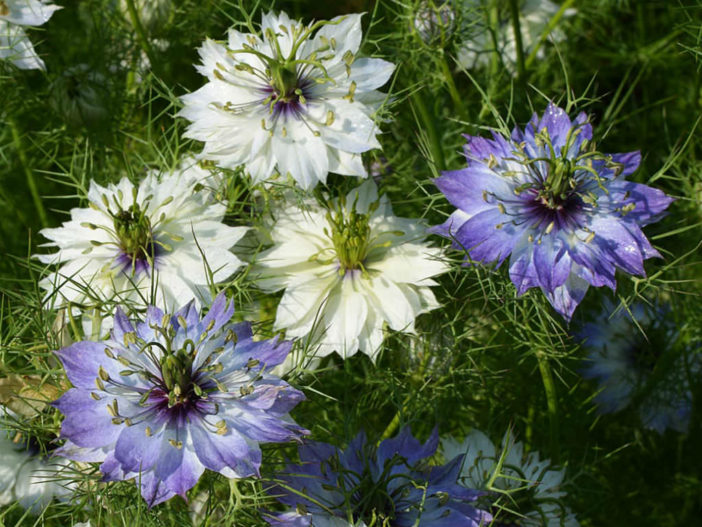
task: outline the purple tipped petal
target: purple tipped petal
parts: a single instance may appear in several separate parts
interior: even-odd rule
[[[121,428],[112,423],[112,419],[106,408],[106,401],[102,402],[93,400],[87,392],[74,388],[68,391],[58,400],[53,405],[66,415],[62,424],[61,436],[69,439],[78,446],[91,448],[103,446],[107,443],[116,441]]]
[[[616,163],[623,165],[623,168],[621,174],[624,175],[629,175],[636,171],[640,164],[641,160],[641,155],[640,151],[635,151],[626,153],[618,154],[612,154],[612,160]]]
[[[135,330],[125,314],[120,307],[117,307],[115,311],[114,320],[114,324],[112,334],[114,341],[120,343],[124,344],[125,342],[124,338],[126,334],[134,332]]]
[[[587,291],[589,284],[584,280],[576,276],[571,275],[564,285],[556,288],[553,292],[544,291],[549,301],[559,314],[561,314],[568,322],[572,317],[573,313],[578,304],[582,301]]]
[[[64,367],[67,375],[72,384],[78,388],[91,390],[96,388],[95,380],[98,376],[98,371],[101,366],[112,376],[119,376],[119,371],[124,368],[117,368],[112,361],[108,360],[104,352],[105,346],[99,342],[83,341],[71,345],[56,352]]]

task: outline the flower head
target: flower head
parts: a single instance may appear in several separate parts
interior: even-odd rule
[[[0,0],[0,59],[8,59],[21,69],[45,69],[45,65],[42,59],[37,55],[31,42],[25,32],[23,26],[40,26],[47,22],[56,10],[61,9],[61,7],[49,3],[45,0]]]
[[[672,318],[671,310],[664,306],[648,306],[640,302],[631,305],[628,312],[622,309],[613,313],[614,307],[611,302],[606,302],[603,311],[593,320],[584,324],[578,333],[578,337],[584,340],[583,346],[589,353],[582,373],[584,377],[597,380],[601,389],[594,399],[601,413],[618,412],[631,405],[637,406],[644,426],[662,433],[667,427],[683,433],[687,430],[692,409],[692,394],[687,367],[697,376],[702,366],[696,355],[691,354],[687,364],[684,355],[688,351],[680,346],[680,333]]]
[[[475,527],[486,525],[491,519],[490,514],[475,508],[473,503],[482,493],[461,487],[457,482],[463,457],[459,456],[444,466],[429,467],[426,459],[433,455],[438,445],[438,433],[434,433],[424,445],[412,436],[409,428],[405,428],[395,438],[383,440],[376,448],[375,443],[368,443],[364,433],[360,432],[344,450],[322,442],[309,442],[298,448],[300,463],[289,465],[277,476],[279,482],[271,491],[279,501],[294,510],[268,519],[271,525],[286,527],[358,527],[362,525],[382,525],[390,527]]]
[[[58,458],[49,459],[39,454],[35,445],[22,434],[14,433],[3,425],[0,429],[0,507],[15,502],[36,515],[51,502],[54,497],[63,500],[67,499],[72,495],[75,485],[67,481],[61,481],[62,477],[68,479],[73,468],[70,461]],[[12,414],[7,408],[2,408]]]
[[[117,300],[142,307],[151,302],[171,311],[192,299],[198,303],[208,298],[207,287],[211,280],[217,282],[228,278],[242,263],[229,249],[247,232],[245,227],[232,227],[222,224],[226,206],[212,202],[208,191],[192,189],[196,184],[192,171],[184,170],[158,178],[155,174],[148,174],[136,188],[126,177],[116,185],[101,186],[93,181],[88,192],[89,208],[76,208],[71,211],[71,219],[60,228],[44,229],[41,233],[52,242],[46,245],[59,248],[58,252],[36,256],[42,263],[62,265],[40,283],[50,294],[57,293],[57,303],[88,304]]]
[[[517,48],[513,25],[508,15],[500,20],[495,32],[484,21],[478,20],[471,28],[471,37],[462,43],[458,52],[458,63],[465,68],[471,68],[488,66],[494,52],[497,51],[505,67],[512,72],[516,72],[517,66]],[[551,20],[560,11],[560,6],[548,0],[521,0],[519,7],[519,16],[520,28],[523,50],[525,54],[530,54],[539,43],[543,33],[547,28]],[[550,42],[559,42],[566,39],[566,34],[561,28],[555,28],[549,33],[548,38]],[[464,4],[464,10],[480,8],[481,4],[480,0],[467,0]],[[541,60],[544,56],[544,46],[538,48],[536,56]],[[564,12],[565,17],[575,15],[576,10],[571,8]],[[475,15],[471,12],[470,20],[475,20]]]
[[[182,98],[186,106],[179,114],[192,121],[185,136],[205,142],[202,158],[213,160],[223,167],[232,168],[243,165],[256,183],[268,179],[276,169],[282,175],[290,174],[304,189],[311,189],[320,181],[324,182],[329,172],[345,175],[367,176],[359,154],[380,146],[375,136],[379,132],[371,116],[385,97],[375,89],[385,84],[395,66],[381,59],[357,58],[361,37],[361,15],[346,15],[307,26],[282,14],[267,13],[262,19],[261,34],[244,34],[231,29],[227,45],[207,40],[200,50],[202,64],[198,69],[210,81],[199,90]]]
[[[234,308],[221,294],[201,319],[192,302],[171,317],[154,306],[149,307],[145,321],[133,326],[118,308],[111,338],[101,342],[79,342],[57,352],[74,387],[53,404],[65,415],[60,436],[68,441],[58,452],[71,459],[102,462],[101,469],[107,481],[139,478],[142,494],[151,506],[192,488],[206,468],[231,478],[258,475],[261,461],[260,442],[283,442],[297,439],[307,432],[289,419],[288,412],[304,398],[303,394],[266,371],[284,360],[291,347],[291,343],[274,340],[253,341],[249,324],[229,325]]]
[[[434,227],[433,231],[454,241],[454,246],[466,250],[473,261],[499,265],[509,257],[509,274],[520,295],[531,287],[540,287],[556,310],[568,321],[590,285],[616,287],[615,270],[619,268],[631,274],[645,275],[643,260],[659,255],[642,232],[641,227],[655,220],[673,201],[660,190],[625,180],[639,165],[640,153],[602,154],[591,148],[592,128],[583,112],[572,122],[565,111],[550,103],[542,118],[534,115],[524,131],[515,128],[510,139],[493,133],[493,140],[469,136],[465,151],[468,168],[445,173],[435,182],[451,203],[458,208],[443,225]]]
[[[355,354],[359,349],[374,358],[382,344],[384,320],[393,330],[413,332],[415,316],[439,306],[429,287],[437,284],[430,278],[447,270],[446,264],[440,260],[441,250],[424,245],[425,229],[419,220],[395,217],[386,196],[379,197],[374,182],[369,180],[326,207],[309,202],[305,210],[291,205],[282,211],[272,229],[273,247],[259,255],[257,262],[261,288],[270,291],[286,289],[277,311],[275,329],[286,329],[288,336],[301,337],[312,334],[319,345],[317,356],[325,356],[337,350],[344,357]]]
[[[441,447],[447,460],[460,455],[466,455],[459,481],[468,488],[487,490],[488,482],[492,482],[490,487],[508,495],[508,503],[500,508],[498,501],[503,502],[499,495],[491,494],[490,499],[494,502],[495,520],[490,525],[507,527],[517,525],[528,527],[576,527],[580,525],[571,510],[560,503],[565,494],[560,488],[566,472],[552,466],[549,460],[541,460],[537,451],[525,455],[522,443],[510,440],[509,433],[504,436],[500,451],[484,433],[474,429],[461,443],[451,438],[442,441]]]

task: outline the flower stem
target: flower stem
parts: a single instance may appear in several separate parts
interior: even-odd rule
[[[146,32],[142,24],[138,14],[133,0],[126,0],[129,16],[133,26],[136,32],[137,40],[140,46],[147,56],[150,62],[152,70],[156,68],[156,63],[154,60],[153,53],[146,35]]]
[[[412,397],[409,394],[405,399],[400,409],[396,413],[381,435],[379,442],[389,438],[395,433],[399,426],[402,414],[406,412],[408,405]],[[428,365],[430,357],[429,353],[425,352],[422,358],[422,360],[416,373],[419,377],[423,377]]]
[[[518,0],[510,0],[510,5],[512,24],[516,47],[517,65],[518,78],[521,83],[524,84],[526,71],[525,66],[524,52],[520,25],[519,8],[519,4]]]
[[[543,43],[545,42],[549,35],[557,25],[567,9],[572,5],[573,5],[575,0],[565,0],[557,13],[553,16],[544,30],[541,34],[536,44],[528,56],[525,63],[525,68],[529,68],[536,58],[537,53]]]
[[[440,61],[446,84],[455,108],[461,117],[465,117],[465,108],[461,97],[456,86],[453,76],[445,55],[444,53]]]
[[[29,165],[26,153],[18,126],[12,117],[8,118],[14,144],[18,154],[20,163],[24,172],[31,195],[41,224],[44,228],[49,226],[47,215],[40,196],[34,175]]]
[[[439,170],[445,169],[445,161],[441,144],[435,125],[435,123],[427,108],[421,95],[417,90],[411,96],[413,105],[419,115],[428,138],[430,151],[432,155],[435,167]]]
[[[558,425],[558,410],[556,390],[549,362],[547,357],[542,351],[537,351],[536,356],[538,363],[547,400],[547,404],[550,426],[551,454],[552,459],[557,462],[559,456],[558,447],[559,426]]]

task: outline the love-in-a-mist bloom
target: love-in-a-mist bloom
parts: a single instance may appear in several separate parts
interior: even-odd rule
[[[229,250],[247,231],[245,227],[231,227],[222,223],[226,209],[223,203],[213,203],[208,189],[194,190],[197,183],[190,169],[159,176],[148,174],[137,187],[124,177],[117,185],[102,186],[92,181],[88,193],[89,207],[71,209],[71,220],[59,227],[40,231],[51,242],[45,245],[59,248],[55,253],[36,256],[43,263],[61,266],[41,281],[53,306],[66,304],[90,306],[100,302],[116,301],[134,306],[144,306],[150,303],[172,311],[193,299],[199,304],[208,298],[208,284],[229,278],[243,263]]]
[[[464,17],[472,23],[468,29],[469,37],[460,45],[457,58],[459,65],[467,69],[489,65],[495,52],[498,54],[504,66],[513,74],[517,69],[517,46],[510,10],[505,3],[497,28],[493,29],[487,22],[489,16],[483,12],[485,4],[479,0],[468,0],[463,2]],[[522,0],[519,4],[519,17],[522,48],[525,55],[529,55],[537,45],[552,19],[562,7],[548,0]],[[547,41],[554,43],[565,40],[567,34],[557,25],[547,36]],[[541,44],[536,53],[537,58],[542,59],[545,55],[545,47]],[[563,14],[564,18],[576,14],[576,9],[569,8]]]
[[[638,301],[627,308],[615,309],[611,302],[606,302],[601,312],[592,320],[583,325],[576,336],[583,341],[583,347],[588,353],[582,373],[584,377],[596,380],[601,387],[594,399],[601,413],[619,412],[630,405],[637,407],[643,425],[660,433],[669,428],[683,433],[687,430],[692,409],[692,392],[689,379],[697,377],[702,369],[702,365],[698,354],[687,348],[680,339],[679,325],[675,323],[671,309],[665,306],[649,306]]]
[[[277,310],[275,329],[285,329],[288,337],[303,337],[311,334],[310,340],[316,347],[316,357],[322,357],[336,351],[343,357],[351,356],[360,350],[374,358],[382,345],[384,321],[396,331],[414,331],[414,317],[439,306],[429,286],[437,284],[432,278],[448,269],[440,249],[429,247],[424,241],[426,231],[422,221],[394,216],[386,195],[379,197],[375,183],[370,179],[340,199],[330,199],[326,207],[313,202],[305,202],[302,207],[290,203],[279,213],[270,233],[275,246],[259,255],[253,275],[258,274],[260,287],[267,291],[285,290]]]
[[[73,468],[70,461],[60,458],[48,458],[39,454],[38,449],[26,439],[25,435],[12,431],[9,426],[2,424],[0,428],[0,506],[4,506],[15,502],[36,515],[54,499],[67,500],[72,494],[76,485],[70,480]],[[9,410],[0,406],[0,412]]]
[[[484,433],[474,430],[461,442],[451,438],[443,439],[440,446],[446,460],[461,455],[465,455],[459,481],[468,488],[494,491],[486,495],[495,517],[491,527],[511,527],[517,525],[528,527],[576,527],[580,524],[570,509],[561,502],[566,494],[561,488],[565,475],[565,470],[553,466],[548,459],[541,460],[538,452],[533,451],[525,455],[523,444],[510,438],[510,434],[505,434],[499,450]]]
[[[550,103],[541,119],[535,114],[523,131],[516,127],[509,139],[495,132],[492,139],[470,136],[464,149],[468,168],[444,173],[435,183],[457,209],[443,224],[432,228],[433,232],[452,239],[454,247],[465,250],[473,262],[502,264],[509,257],[509,274],[520,295],[532,287],[540,287],[557,312],[569,320],[590,286],[616,288],[615,273],[617,268],[636,275],[645,275],[643,260],[660,256],[645,237],[641,227],[656,220],[672,201],[662,191],[624,179],[636,170],[640,162],[640,153],[604,154],[595,150],[591,142],[593,129],[582,112],[572,122],[564,110]]]
[[[68,441],[57,453],[75,460],[102,462],[100,469],[106,481],[137,478],[141,485],[141,493],[151,507],[177,494],[182,496],[195,485],[206,468],[232,478],[258,476],[261,462],[259,443],[295,441],[307,432],[290,419],[288,412],[304,398],[303,394],[267,371],[284,360],[292,343],[275,339],[254,341],[249,323],[229,324],[235,309],[222,293],[202,319],[192,302],[174,315],[166,315],[156,307],[149,307],[144,321],[133,325],[118,307],[111,339],[99,342],[85,341],[74,344],[57,352],[74,387],[53,404],[65,415],[60,436]]]
[[[491,519],[490,514],[475,507],[475,502],[483,493],[463,487],[457,483],[463,456],[459,456],[443,466],[431,466],[428,460],[436,451],[439,439],[436,430],[425,444],[415,439],[407,426],[395,438],[383,440],[379,445],[367,441],[364,432],[359,433],[344,450],[326,443],[307,442],[298,448],[300,464],[290,464],[275,476],[276,484],[270,491],[278,500],[293,510],[266,518],[270,525],[282,527],[358,527],[362,525],[396,527],[475,527],[488,525]]]
[[[362,36],[361,15],[353,14],[305,25],[283,13],[262,15],[261,34],[246,34],[230,29],[226,45],[208,39],[200,49],[202,64],[197,70],[209,79],[201,89],[183,97],[184,107],[179,114],[192,122],[184,135],[205,143],[201,156],[229,169],[243,165],[256,183],[266,180],[276,171],[283,176],[289,173],[303,189],[311,189],[320,181],[325,182],[328,172],[366,177],[360,154],[380,146],[376,138],[379,131],[373,115],[386,96],[375,90],[387,82],[395,66],[381,59],[357,58]]]
[[[0,59],[10,60],[16,66],[21,69],[46,69],[43,61],[37,54],[24,29],[25,26],[35,27],[40,26],[47,22],[56,10],[62,7],[49,3],[44,0],[0,0]]]

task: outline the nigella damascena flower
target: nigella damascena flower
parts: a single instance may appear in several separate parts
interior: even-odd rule
[[[26,435],[13,431],[11,426],[3,424],[0,427],[0,507],[15,502],[34,514],[38,514],[55,498],[61,500],[68,500],[75,489],[75,484],[71,480],[71,474],[75,468],[71,462],[65,459],[42,456],[34,441],[28,441]],[[7,408],[0,406],[1,409],[16,418]]]
[[[560,107],[550,104],[542,118],[534,115],[524,131],[515,127],[509,139],[493,132],[493,140],[469,136],[465,151],[468,168],[444,173],[435,183],[457,209],[442,225],[432,228],[434,232],[453,240],[454,247],[463,249],[474,262],[502,264],[509,256],[509,273],[519,295],[533,287],[540,287],[556,310],[568,321],[590,286],[616,288],[615,269],[619,268],[631,274],[645,275],[643,260],[660,256],[643,234],[641,227],[656,220],[673,200],[660,191],[625,179],[639,166],[640,153],[602,154],[591,148],[592,128],[583,112],[573,122]]]
[[[470,36],[459,48],[457,62],[466,69],[489,66],[493,53],[497,52],[505,67],[511,72],[517,72],[517,49],[514,29],[509,11],[505,8],[495,31],[486,23],[488,15],[480,16],[484,4],[479,0],[467,0],[463,5],[467,20],[476,21],[470,28]],[[539,42],[542,35],[552,19],[560,10],[560,6],[548,0],[522,0],[519,4],[519,18],[523,52],[528,55]],[[548,41],[555,43],[565,40],[566,34],[561,28],[555,28],[548,34]],[[537,56],[540,60],[545,56],[543,44],[537,51]],[[563,13],[565,17],[573,16],[577,10],[570,8]]]
[[[641,302],[634,303],[628,309],[622,308],[616,311],[611,302],[606,302],[602,311],[592,320],[583,325],[577,336],[584,340],[583,345],[588,354],[582,374],[585,378],[596,379],[601,389],[594,399],[601,413],[618,412],[630,405],[637,407],[644,426],[662,433],[667,427],[683,433],[687,430],[692,409],[692,392],[689,379],[698,376],[702,366],[699,356],[683,344],[670,307],[665,306],[647,305]]]
[[[138,478],[142,494],[150,506],[166,500],[177,494],[182,496],[194,486],[206,468],[230,478],[258,476],[261,460],[259,443],[295,441],[307,432],[289,419],[288,412],[304,398],[303,394],[267,371],[284,360],[291,347],[291,342],[272,340],[253,341],[249,323],[230,325],[234,309],[223,294],[215,300],[206,316],[201,318],[192,302],[172,316],[153,306],[149,307],[144,321],[133,325],[118,307],[111,338],[103,342],[82,341],[57,352],[74,387],[53,404],[65,415],[60,436],[68,441],[57,453],[71,459],[102,462],[100,468],[106,481]]]
[[[496,517],[490,525],[496,527],[509,527],[517,525],[528,527],[577,527],[579,523],[570,509],[561,503],[566,494],[560,488],[565,476],[565,470],[552,466],[549,459],[541,460],[538,452],[533,451],[525,455],[523,444],[510,438],[510,434],[505,434],[499,450],[485,434],[478,430],[473,430],[461,443],[450,437],[441,441],[441,446],[445,459],[451,459],[460,455],[465,455],[459,481],[468,488],[494,491],[486,496]]]
[[[375,359],[382,343],[384,320],[393,330],[414,332],[414,317],[439,306],[430,288],[437,283],[430,278],[448,270],[440,249],[428,247],[424,242],[426,230],[419,220],[394,216],[386,196],[378,197],[377,187],[371,179],[325,207],[308,201],[303,208],[291,204],[281,211],[270,233],[275,246],[259,255],[254,273],[260,275],[259,286],[268,291],[286,290],[277,309],[275,329],[285,329],[288,337],[303,337],[311,333],[311,341],[318,346],[315,356],[322,357],[337,351],[343,357],[351,356],[360,350]]]
[[[168,310],[174,310],[190,300],[208,301],[208,283],[221,281],[232,275],[241,265],[241,261],[229,250],[247,231],[245,227],[231,227],[222,223],[226,209],[224,204],[212,202],[209,190],[193,190],[197,183],[193,171],[185,169],[158,177],[152,173],[146,176],[136,188],[127,178],[103,188],[92,180],[88,194],[89,208],[72,208],[71,219],[60,227],[40,231],[51,242],[45,245],[59,248],[57,253],[36,256],[43,263],[61,266],[40,283],[48,291],[54,305],[73,304],[93,305],[100,301],[119,301],[142,307],[150,302]]]
[[[379,59],[357,58],[362,35],[360,14],[346,15],[307,26],[282,14],[269,13],[263,16],[260,36],[230,30],[227,45],[207,40],[200,50],[202,65],[197,68],[210,81],[199,90],[183,97],[185,106],[179,114],[192,122],[185,136],[205,142],[201,156],[229,169],[244,165],[255,182],[267,180],[276,169],[283,176],[290,174],[303,189],[311,189],[320,181],[324,182],[329,172],[345,175],[367,176],[360,154],[380,146],[376,138],[378,131],[372,115],[386,96],[375,90],[388,81],[395,65]]]
[[[406,427],[395,438],[383,440],[379,445],[367,442],[364,432],[359,433],[344,450],[329,444],[318,442],[307,442],[298,448],[300,463],[288,465],[276,478],[277,483],[270,491],[279,501],[294,510],[266,518],[270,525],[282,527],[351,527],[383,525],[389,527],[475,527],[487,525],[491,519],[490,514],[475,507],[475,501],[484,493],[466,488],[457,483],[464,456],[459,456],[444,466],[430,466],[427,459],[434,454],[438,445],[438,435],[436,430],[423,446]]]
[[[61,9],[61,7],[49,3],[44,0],[0,0],[0,58],[9,60],[21,69],[46,69],[43,61],[37,54],[23,27],[28,26],[33,27],[40,26],[47,22],[56,10]]]

